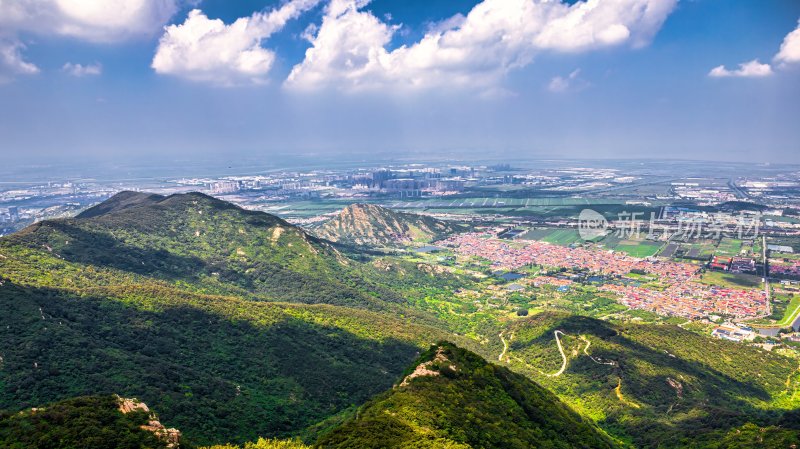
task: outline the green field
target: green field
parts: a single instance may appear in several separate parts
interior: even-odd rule
[[[714,243],[706,242],[699,242],[695,243],[686,244],[682,245],[682,249],[684,250],[683,257],[691,259],[707,259],[711,257],[716,250],[716,246]]]
[[[726,288],[740,289],[745,288],[762,288],[761,278],[757,276],[742,274],[736,274],[712,271],[710,271],[701,275],[699,281],[704,284]]]
[[[629,244],[621,243],[615,246],[613,250],[624,252],[634,257],[642,258],[654,256],[658,252],[661,247],[661,244],[654,242],[641,242],[637,244]]]
[[[741,252],[743,244],[742,240],[729,238],[723,238],[718,245],[716,250],[715,255],[729,257],[738,256]]]
[[[530,229],[525,233],[521,234],[519,238],[522,240],[541,240],[543,239],[553,232],[553,230],[548,228],[542,228],[540,229]]]
[[[523,240],[536,240],[559,245],[568,246],[574,243],[581,243],[583,240],[575,229],[564,229],[543,228],[539,229],[531,229],[519,237]]]
[[[642,258],[654,256],[664,245],[662,242],[656,242],[645,240],[641,238],[633,238],[625,239],[612,233],[604,237],[599,243],[600,246],[612,250],[626,253],[632,256]]]
[[[572,244],[577,243],[582,241],[582,239],[576,230],[570,229],[560,229],[552,232],[541,240],[543,241],[559,245],[567,246]]]
[[[411,200],[406,202],[400,201],[395,203],[389,202],[389,206],[421,208],[432,207],[454,207],[458,208],[469,207],[517,207],[540,206],[567,206],[582,205],[603,204],[608,203],[608,200],[581,198],[566,198],[562,197],[540,198],[508,198],[486,197],[462,197],[458,198],[438,198],[415,200]]]
[[[598,238],[595,242],[600,246],[617,251],[623,252],[635,257],[643,258],[653,256],[658,252],[663,245],[662,243],[636,239],[624,240],[613,234],[606,235],[608,236]],[[538,229],[532,229],[521,235],[520,239],[527,240],[536,240],[561,245],[568,246],[572,244],[584,242],[577,231],[573,229],[562,229],[540,228]]]
[[[800,296],[795,296],[793,297],[784,299],[789,299],[788,303],[783,309],[783,314],[781,320],[777,324],[781,326],[789,326],[794,320],[800,312]]]
[[[267,203],[257,209],[284,218],[309,218],[319,215],[338,211],[357,201],[349,200],[345,201],[335,200],[323,200],[311,201],[306,200],[281,203]]]

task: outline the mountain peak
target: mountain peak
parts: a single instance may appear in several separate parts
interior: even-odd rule
[[[437,447],[459,448],[478,447],[527,448],[534,447],[573,448],[612,448],[616,445],[592,424],[582,418],[563,403],[554,395],[532,381],[503,367],[488,362],[478,355],[448,342],[438,343],[422,354],[406,372],[400,384],[365,404],[352,419],[319,440],[318,445],[324,448],[364,448]]]
[[[428,216],[395,211],[388,208],[372,204],[355,203],[346,207],[337,215],[324,223],[316,229],[316,234],[321,237],[336,242],[360,245],[390,245],[399,243],[428,242],[459,230],[459,226]]]
[[[430,356],[425,360],[420,360],[420,362],[416,367],[413,372],[405,376],[399,386],[404,387],[410,385],[412,380],[419,377],[432,376],[439,376],[442,370],[458,371],[457,365],[450,360],[447,355],[446,350],[448,343],[440,343],[426,353]]]
[[[219,209],[242,209],[233,204],[200,192],[193,192],[174,194],[167,196],[152,193],[129,191],[121,191],[108,199],[84,211],[76,217],[81,219],[97,217],[123,211],[132,208],[154,206],[159,206],[167,208],[203,204]]]
[[[152,193],[129,191],[121,191],[103,202],[88,209],[79,214],[76,218],[91,218],[109,213],[123,210],[128,208],[157,203],[165,198],[164,196]]]

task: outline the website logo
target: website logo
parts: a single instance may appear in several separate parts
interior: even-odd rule
[[[581,238],[586,241],[593,240],[606,235],[609,226],[608,222],[603,215],[591,209],[583,209],[579,215],[578,220],[578,233]]]

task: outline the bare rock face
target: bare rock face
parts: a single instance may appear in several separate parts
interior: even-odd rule
[[[331,241],[361,245],[389,245],[397,243],[426,242],[460,230],[459,226],[429,216],[398,212],[374,204],[354,204],[345,208],[337,215],[324,223],[314,231],[320,237]]]
[[[179,449],[181,434],[179,430],[172,428],[166,428],[158,419],[157,415],[149,409],[145,403],[139,401],[135,398],[123,398],[118,396],[119,406],[119,410],[124,414],[139,411],[150,413],[150,418],[147,425],[142,425],[141,429],[151,432],[162,441],[166,443],[169,448]]]
[[[150,420],[147,425],[140,426],[144,430],[149,431],[156,435],[156,437],[165,442],[169,448],[179,448],[181,435],[180,431],[174,428],[166,428],[157,420]]]
[[[146,404],[137,400],[138,399],[132,398],[130,399],[118,397],[119,403],[119,409],[123,414],[127,414],[135,411],[139,411],[150,412],[150,411]]]
[[[439,347],[433,360],[419,364],[412,373],[411,373],[403,379],[399,386],[402,387],[408,386],[411,380],[415,378],[429,376],[440,376],[440,371],[432,369],[435,364],[450,364],[451,369],[455,371],[458,370],[456,366],[451,364],[450,361],[444,353],[443,348]]]

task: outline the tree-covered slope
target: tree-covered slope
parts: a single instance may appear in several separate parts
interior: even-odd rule
[[[790,425],[791,420],[784,419],[784,413],[797,407],[800,382],[797,361],[777,354],[700,335],[669,325],[614,324],[590,318],[558,313],[543,313],[514,323],[503,334],[509,348],[502,353],[502,360],[514,369],[527,375],[552,391],[576,409],[595,420],[610,433],[633,442],[638,447],[705,447],[728,434],[732,439],[736,429],[749,423],[763,429],[777,424],[800,439],[800,421]],[[557,336],[563,348],[563,357],[559,350]]]
[[[199,442],[244,441],[263,436],[290,435],[362,401],[388,387],[422,348],[448,334],[437,329],[410,323],[403,317],[335,306],[255,302],[234,297],[204,295],[177,290],[154,282],[108,286],[77,290],[18,286],[6,280],[0,288],[0,349],[0,408],[19,409],[79,395],[116,393],[139,397],[158,410],[166,424],[186,430],[187,435]]]
[[[121,211],[128,208],[156,204],[164,200],[166,196],[143,192],[123,191],[116,194],[107,200],[99,204],[89,208],[77,215],[77,218],[90,218],[95,217],[113,212]]]
[[[609,448],[617,446],[600,431],[566,406],[555,396],[526,378],[507,369],[487,362],[478,355],[445,342],[440,342],[424,353],[410,369],[406,370],[401,382],[393,388],[371,400],[360,409],[355,418],[321,438],[317,445],[324,448],[421,448],[426,447],[449,448],[526,448],[539,447],[572,449],[579,448]]]
[[[797,416],[787,412],[800,405],[800,376],[796,360],[749,347],[713,339],[672,326],[618,324],[548,311],[525,319],[481,313],[451,293],[462,288],[476,288],[475,281],[428,264],[383,257],[364,264],[348,259],[327,243],[271,215],[247,211],[198,193],[168,197],[125,192],[73,219],[45,221],[0,241],[0,409],[20,410],[76,396],[114,393],[141,398],[160,412],[165,425],[181,428],[189,439],[202,444],[255,441],[260,437],[303,436],[308,442],[347,419],[357,406],[390,387],[421,350],[437,340],[448,340],[495,360],[534,380],[613,436],[641,447],[729,447],[717,442],[784,441],[798,434]],[[438,309],[424,306],[451,295],[455,299]],[[476,414],[494,430],[493,417]],[[467,444],[449,434],[436,434],[459,444]],[[411,426],[412,441],[422,427]]]
[[[388,246],[399,243],[420,242],[427,242],[458,231],[462,228],[457,225],[425,215],[397,212],[381,206],[369,204],[354,204],[345,208],[337,215],[316,228],[315,232],[318,236],[331,241],[348,244],[380,246]]]
[[[18,412],[0,412],[0,447],[7,449],[77,449],[81,448],[102,449],[166,449],[170,443],[177,443],[164,437],[158,439],[150,422],[152,414],[143,410],[134,410],[124,413],[120,410],[118,397],[106,395],[104,396],[78,397]],[[150,425],[150,430],[141,427]]]
[[[251,441],[260,436],[291,435],[363,401],[388,387],[422,348],[449,334],[426,324],[433,320],[402,308],[400,295],[364,279],[370,268],[345,259],[325,243],[270,215],[246,211],[200,194],[145,198],[138,194],[112,198],[106,208],[76,219],[45,221],[0,241],[0,400],[0,408],[20,409],[80,395],[117,393],[141,398],[160,412],[166,423],[186,430],[188,437],[202,443]]]
[[[100,268],[109,268],[183,284],[205,293],[233,294],[267,300],[338,304],[379,309],[389,302],[401,302],[400,297],[390,290],[370,283],[356,273],[352,263],[327,244],[274,216],[265,213],[245,210],[234,205],[199,193],[165,196],[123,192],[73,219],[50,220],[37,223],[0,241],[0,253],[5,249],[12,252],[14,247],[47,252],[64,261]]]

